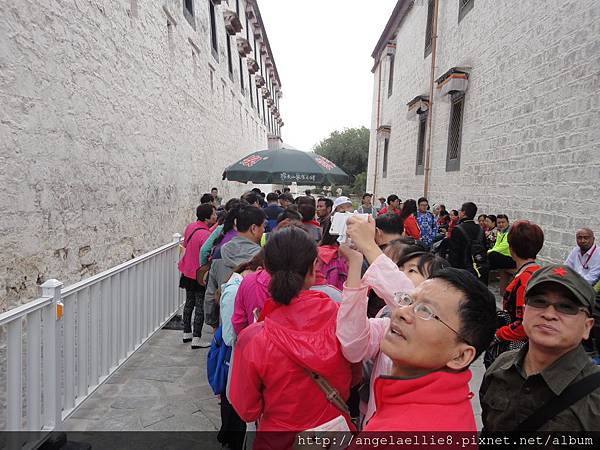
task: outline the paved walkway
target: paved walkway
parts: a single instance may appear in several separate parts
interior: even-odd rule
[[[207,382],[206,371],[206,363],[207,349],[192,350],[189,344],[182,344],[182,331],[160,330],[96,391],[64,424],[65,431],[211,431],[218,430],[220,426],[219,405]],[[213,333],[206,326],[203,341],[210,342]]]
[[[181,343],[181,331],[161,330],[140,349],[65,422],[65,431],[211,431],[218,430],[220,426],[219,405],[206,380],[206,361],[207,349],[191,350],[190,345]],[[471,383],[472,391],[476,394],[472,401],[478,425],[481,429],[481,411],[477,394],[484,371],[481,358],[472,365],[473,378]],[[212,337],[211,331],[205,327],[204,341],[208,342]]]

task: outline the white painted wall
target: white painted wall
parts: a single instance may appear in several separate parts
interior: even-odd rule
[[[222,10],[226,3],[217,7],[219,62],[211,56],[208,0],[195,0],[197,30],[184,19],[182,0],[54,1],[23,0],[0,3],[0,186],[0,311],[37,295],[36,284],[52,276],[68,284],[122,262],[171,240],[172,232],[181,231],[194,216],[201,194],[216,185],[224,198],[245,191],[244,185],[220,181],[223,168],[251,151],[267,148],[267,131],[247,96],[242,96],[239,84],[237,50],[232,39],[234,76],[231,82],[228,73]],[[174,20],[169,33],[164,4]]]

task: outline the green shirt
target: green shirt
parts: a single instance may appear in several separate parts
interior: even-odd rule
[[[482,410],[482,420],[486,432],[500,432],[513,430],[537,409],[562,393],[566,387],[593,373],[600,371],[600,367],[594,364],[581,345],[566,354],[540,373],[527,377],[523,368],[523,362],[528,349],[527,345],[521,349],[502,353],[486,372],[479,394]],[[539,431],[600,431],[600,387],[558,414],[543,425]]]
[[[503,232],[498,231],[495,243],[492,249],[488,250],[488,253],[492,252],[496,252],[502,254],[506,256],[511,257],[508,241],[508,236],[509,228]]]

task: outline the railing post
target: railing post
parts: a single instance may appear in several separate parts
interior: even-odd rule
[[[182,310],[183,308],[179,306],[179,286],[177,280],[175,283],[175,291],[170,294],[174,296],[174,302],[175,306],[177,309],[177,315],[182,316],[183,312]],[[173,236],[173,242],[181,242],[182,236],[180,233],[174,233]],[[181,255],[180,248],[178,248],[176,255],[180,256]],[[174,276],[175,278],[176,276],[176,271]]]
[[[49,429],[58,429],[62,423],[62,402],[60,384],[60,377],[62,369],[60,362],[60,342],[58,338],[58,330],[62,316],[63,305],[61,301],[61,291],[63,283],[55,279],[49,279],[41,285],[42,291],[42,296],[53,298],[52,306],[45,309],[44,314],[44,359],[43,363],[44,395],[45,417],[44,424],[44,428]]]

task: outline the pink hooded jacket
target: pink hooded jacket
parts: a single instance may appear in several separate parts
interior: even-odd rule
[[[184,254],[178,263],[178,270],[186,277],[195,280],[197,270],[200,266],[199,261],[199,257],[200,249],[211,233],[207,224],[203,222],[198,221],[189,224],[186,228],[182,245],[185,249]]]
[[[248,274],[242,281],[240,285],[235,298],[233,315],[231,321],[236,335],[239,335],[242,330],[254,322],[253,312],[255,308],[262,310],[266,300],[270,295],[268,288],[271,278],[267,271],[259,268],[256,272]]]
[[[368,293],[370,287],[389,305],[395,306],[394,294],[398,292],[411,292],[415,286],[390,258],[382,254],[370,266],[363,276],[360,288],[349,288],[344,286],[342,295],[343,299],[337,314],[337,322],[336,335],[341,344],[343,353],[347,360],[354,363],[372,359],[374,363],[370,383],[370,396],[365,418],[365,422],[371,418],[375,411],[374,384],[376,379],[381,375],[390,375],[392,364],[391,359],[380,351],[380,344],[389,327],[390,318],[367,318]]]

